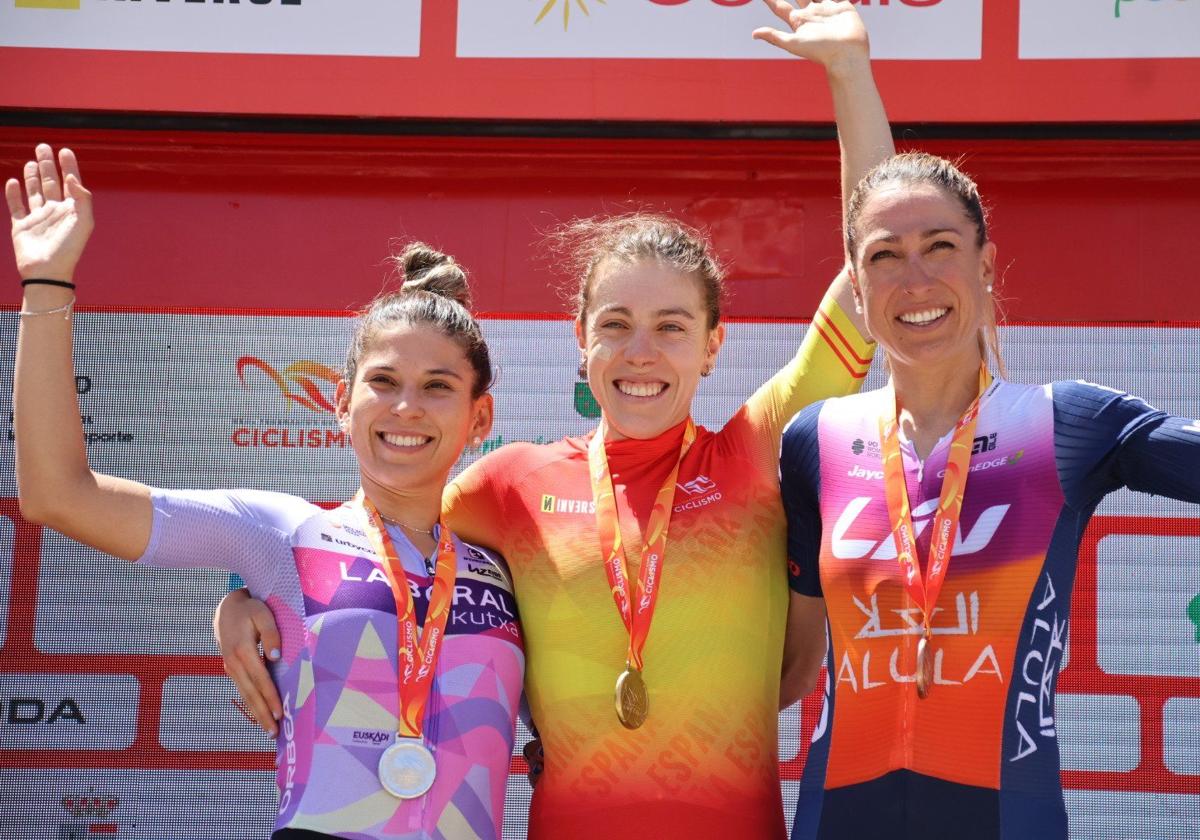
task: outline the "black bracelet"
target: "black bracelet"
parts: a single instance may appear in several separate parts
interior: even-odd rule
[[[75,290],[77,286],[71,282],[59,280],[36,278],[22,280],[21,284],[23,288],[30,285],[46,285],[60,287]]]

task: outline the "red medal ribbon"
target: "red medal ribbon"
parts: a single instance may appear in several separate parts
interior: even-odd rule
[[[906,589],[923,614],[923,635],[930,637],[932,615],[949,566],[951,552],[958,533],[958,525],[968,476],[975,429],[978,420],[979,404],[991,378],[985,366],[980,367],[978,395],[957,422],[951,444],[934,522],[929,554],[924,581],[917,560],[917,548],[899,440],[898,410],[893,397],[891,415],[878,419],[882,451],[885,492],[896,550]]]
[[[402,563],[381,516],[371,501],[360,491],[356,499],[363,507],[370,526],[367,533],[378,555],[384,559],[384,568],[395,599],[398,625],[398,730],[401,737],[420,738],[422,734],[425,710],[431,690],[434,673],[453,599],[457,568],[457,560],[451,532],[440,517],[436,569],[423,628],[419,633],[415,615],[415,604]]]
[[[605,569],[616,605],[630,637],[627,655],[627,665],[640,672],[643,668],[642,653],[648,637],[662,577],[667,539],[680,463],[697,436],[695,423],[689,416],[683,436],[678,460],[656,495],[643,540],[639,577],[635,595],[631,595],[626,559],[619,526],[619,515],[604,443],[603,429],[598,429],[588,445],[589,468],[598,529]]]

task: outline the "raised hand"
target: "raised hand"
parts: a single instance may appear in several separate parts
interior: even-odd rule
[[[18,271],[23,279],[38,278],[70,281],[93,227],[92,196],[82,183],[76,158],[70,149],[60,148],[57,165],[50,145],[40,144],[36,148],[36,160],[27,162],[23,171],[24,186],[15,178],[6,181],[5,194],[12,221],[12,238]]]
[[[866,29],[853,3],[824,0],[763,0],[766,4],[786,26],[786,30],[764,27],[754,30],[753,37],[771,44],[799,57],[819,63],[828,70],[845,61],[865,60],[869,58],[869,43]]]

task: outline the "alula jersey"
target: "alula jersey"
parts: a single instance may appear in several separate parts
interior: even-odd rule
[[[361,506],[349,505],[327,511],[293,496],[257,491],[153,491],[153,533],[141,563],[168,568],[223,568],[241,575],[254,595],[271,606],[282,637],[282,659],[271,668],[283,705],[277,755],[278,813],[275,828],[305,829],[351,840],[442,840],[446,838],[499,838],[524,666],[523,642],[507,569],[497,555],[455,539],[458,566],[454,597],[426,711],[423,740],[435,755],[438,774],[431,790],[419,799],[400,800],[383,789],[376,774],[380,755],[397,737],[398,633],[395,600],[380,559],[367,539],[369,524]],[[419,623],[423,623],[433,579],[432,569],[399,528],[388,528],[403,565]]]
[[[1089,518],[1103,496],[1121,487],[1200,502],[1200,428],[1195,421],[1169,416],[1120,391],[1073,381],[1033,387],[996,380],[981,399],[962,512],[947,574],[933,614],[934,680],[928,698],[919,700],[914,683],[922,615],[902,583],[884,489],[878,419],[893,408],[890,388],[813,405],[794,418],[784,435],[781,465],[792,588],[801,594],[824,597],[830,627],[824,707],[808,754],[792,839],[860,837],[1064,840],[1069,835],[1061,787],[1055,711],[1056,678],[1063,658],[1078,546]],[[909,442],[900,444],[921,563],[925,564],[950,444],[949,434],[921,462]]]
[[[528,653],[527,698],[546,753],[545,770],[534,789],[529,827],[531,840],[610,838],[704,838],[768,840],[785,836],[778,772],[777,713],[787,596],[784,518],[778,491],[778,445],[785,420],[809,401],[857,389],[869,362],[871,350],[833,302],[824,304],[796,357],[750,398],[718,433],[701,428],[678,471],[657,605],[644,653],[650,717],[639,730],[622,728],[614,709],[614,685],[626,662],[628,636],[613,600],[603,564],[588,469],[587,438],[569,438],[547,446],[511,444],[480,460],[449,486],[447,505],[450,526],[470,540],[489,541],[508,558],[521,608]],[[656,494],[678,459],[684,423],[654,439],[613,441],[606,445],[631,579],[637,580],[643,533]]]

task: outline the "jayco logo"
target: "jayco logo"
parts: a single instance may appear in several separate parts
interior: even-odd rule
[[[853,539],[846,537],[862,513],[873,501],[871,497],[857,497],[850,502],[836,521],[832,534],[831,549],[834,557],[841,559],[858,559],[870,555],[871,560],[895,560],[897,556],[894,540],[889,537],[879,541],[872,539]],[[961,556],[976,553],[986,548],[996,533],[1010,508],[1010,504],[990,506],[982,513],[968,533],[964,534],[960,525],[951,556]],[[918,538],[929,525],[940,500],[933,498],[918,506],[912,513],[915,534]]]

